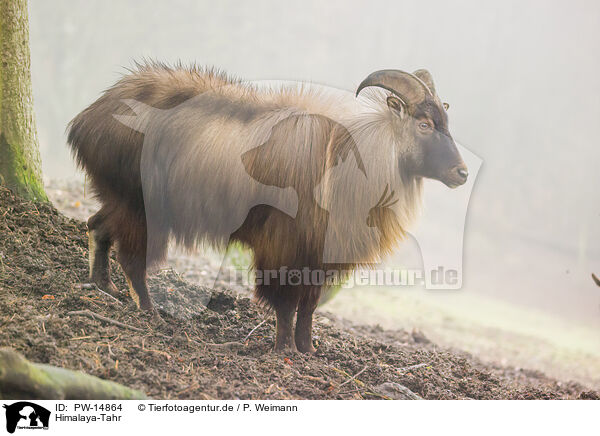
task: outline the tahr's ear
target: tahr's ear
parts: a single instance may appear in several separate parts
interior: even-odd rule
[[[450,105],[448,103],[444,102],[443,105],[444,109],[447,111],[449,109]]]
[[[387,104],[390,110],[394,113],[401,118],[404,116],[405,110],[405,104],[398,98],[392,95],[387,97]]]

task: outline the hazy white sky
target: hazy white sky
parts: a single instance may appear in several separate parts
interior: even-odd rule
[[[466,240],[465,264],[470,275],[469,288],[535,303],[589,319],[600,319],[598,291],[588,277],[592,270],[600,271],[600,205],[598,201],[600,146],[596,134],[600,112],[600,3],[593,1],[362,1],[198,1],[190,0],[138,2],[130,0],[118,1],[34,0],[30,2],[33,86],[44,170],[50,178],[76,175],[64,141],[64,130],[68,121],[115,81],[132,60],[145,56],[168,61],[195,61],[203,65],[213,65],[247,79],[309,80],[351,90],[369,73],[379,68],[415,69],[425,67],[433,73],[440,96],[450,103],[451,130],[455,138],[485,161],[471,201]]]

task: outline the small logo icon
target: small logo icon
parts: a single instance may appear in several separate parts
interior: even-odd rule
[[[31,402],[22,401],[7,405],[2,405],[6,410],[6,428],[9,433],[14,433],[16,429],[48,429],[50,416],[51,412],[43,407]]]

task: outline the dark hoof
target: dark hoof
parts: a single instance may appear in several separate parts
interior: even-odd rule
[[[111,282],[110,282],[104,286],[99,286],[99,288],[110,295],[114,296],[112,297],[117,297],[121,295],[121,294],[115,285]]]
[[[276,343],[274,348],[274,352],[278,354],[287,354],[294,353],[298,352],[298,350],[295,343],[292,340],[291,344],[290,342],[282,343]]]
[[[108,281],[108,282],[100,280],[94,280],[92,277],[90,284],[94,284],[101,290],[110,295],[114,297],[117,297],[121,295],[121,293],[117,288],[112,281]]]
[[[315,354],[317,351],[317,349],[311,344],[304,346],[300,344],[298,344],[297,347],[299,352],[309,354]]]
[[[166,323],[161,316],[157,310],[153,307],[149,308],[151,309],[142,309],[143,312],[148,318],[151,323],[159,325],[162,325],[166,324]]]

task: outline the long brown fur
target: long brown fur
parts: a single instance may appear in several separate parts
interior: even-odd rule
[[[96,260],[90,275],[103,286],[111,287],[106,258],[108,249],[115,242],[118,247],[118,258],[134,288],[142,308],[152,308],[145,284],[146,269],[164,258],[169,237],[191,249],[203,241],[222,249],[232,241],[239,241],[253,249],[256,270],[303,269],[350,269],[372,263],[380,254],[389,252],[404,235],[404,230],[417,212],[421,189],[421,179],[396,174],[403,138],[397,138],[386,104],[372,104],[371,109],[361,113],[354,102],[332,98],[310,89],[287,88],[272,90],[260,90],[213,70],[167,66],[159,63],[145,63],[137,66],[70,122],[67,138],[78,164],[86,171],[103,208],[87,222],[102,247],[89,254]],[[257,285],[256,296],[276,309],[278,324],[278,348],[298,346],[301,351],[314,351],[310,337],[312,317],[323,287],[279,285]],[[331,169],[343,167],[342,161],[368,176],[370,197],[380,198],[384,185],[395,192],[399,201],[390,207],[370,210],[370,225],[379,229],[382,237],[376,247],[366,236],[370,229],[361,221],[350,234],[330,218],[329,208],[342,198],[358,210],[365,209],[366,195],[357,195],[350,183],[336,192],[326,176]],[[219,225],[228,214],[244,207],[244,199],[260,195],[247,181],[248,174],[262,184],[279,188],[291,188],[297,193],[298,205],[296,217],[266,205],[253,206],[239,228],[230,235]],[[126,100],[134,100],[146,106],[149,118],[156,116],[162,128],[159,141],[144,143],[144,129],[125,125],[117,117],[143,118]],[[353,254],[349,263],[325,265],[322,256],[327,230],[340,239],[340,250]],[[295,338],[291,339],[291,319],[298,310]],[[376,149],[360,150],[362,143],[375,143]],[[241,162],[247,173],[241,175],[233,168]],[[370,159],[362,161],[360,156],[371,152]],[[142,177],[142,168],[151,175]]]

